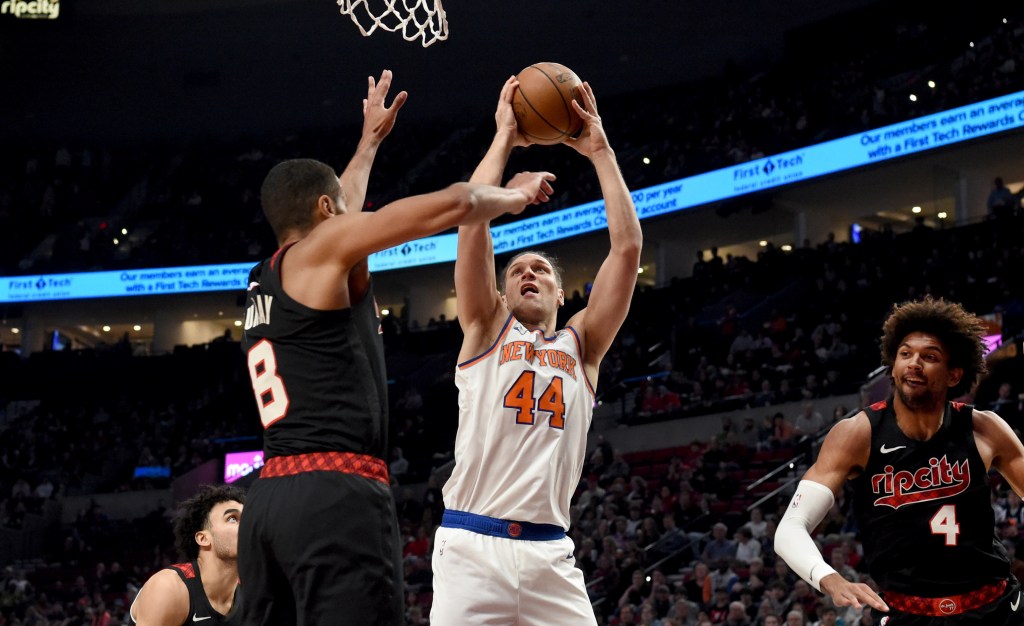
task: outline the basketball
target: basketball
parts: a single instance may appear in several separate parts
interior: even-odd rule
[[[560,143],[568,136],[575,136],[581,131],[583,122],[571,105],[573,98],[583,106],[581,81],[571,69],[557,63],[542,62],[525,67],[517,76],[520,85],[513,96],[513,109],[520,132],[535,144],[550,145]]]

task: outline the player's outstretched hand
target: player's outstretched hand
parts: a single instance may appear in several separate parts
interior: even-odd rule
[[[363,101],[363,112],[364,118],[362,138],[379,143],[390,133],[395,124],[398,112],[406,102],[409,94],[405,91],[398,92],[390,106],[385,106],[385,102],[392,80],[392,70],[383,70],[379,80],[375,81],[372,76],[368,77],[367,97]]]
[[[521,172],[512,177],[504,187],[511,189],[517,189],[523,192],[528,199],[519,209],[510,213],[517,214],[523,211],[528,204],[536,205],[549,200],[553,190],[551,183],[556,178],[551,172]]]
[[[580,89],[584,104],[582,107],[574,98],[570,104],[583,121],[583,129],[578,138],[567,137],[563,142],[583,155],[592,158],[598,153],[610,148],[597,107],[596,100],[592,89],[588,82],[584,81]]]
[[[513,75],[506,82],[501,90],[495,115],[497,134],[507,134],[511,140],[513,146],[522,147],[529,146],[532,142],[520,132],[514,113],[512,105],[514,94],[519,85],[518,79]]]
[[[864,583],[853,583],[847,580],[837,573],[826,575],[820,582],[821,591],[831,597],[836,607],[853,606],[858,609],[865,605],[887,613],[889,608],[877,593]]]

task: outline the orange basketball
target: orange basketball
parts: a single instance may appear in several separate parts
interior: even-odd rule
[[[583,122],[571,105],[573,98],[583,105],[581,81],[573,71],[561,64],[550,62],[540,62],[525,68],[517,75],[519,86],[514,95],[513,108],[519,129],[527,138],[537,144],[548,145],[560,143],[568,136],[575,136],[581,131]]]

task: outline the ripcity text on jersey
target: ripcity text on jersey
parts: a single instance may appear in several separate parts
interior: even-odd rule
[[[939,429],[927,442],[908,438],[898,426],[891,398],[864,409],[871,424],[871,446],[869,459],[863,473],[854,480],[855,494],[854,507],[870,574],[883,590],[916,596],[929,597],[969,592],[987,583],[1005,580],[1011,571],[1007,553],[995,535],[994,513],[990,501],[990,485],[984,463],[976,445],[973,427],[973,406],[955,402],[948,402]]]

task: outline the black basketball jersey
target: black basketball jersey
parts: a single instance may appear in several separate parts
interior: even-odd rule
[[[281,287],[280,270],[289,245],[258,265],[250,272],[242,345],[247,354],[248,367],[263,425],[265,458],[325,451],[349,452],[387,459],[387,385],[381,327],[371,284],[363,297],[346,309],[325,311],[311,309],[290,298]]]
[[[174,571],[185,584],[189,595],[189,608],[187,617],[181,626],[212,626],[221,625],[232,626],[241,624],[241,586],[236,586],[232,608],[228,615],[222,615],[212,608],[204,589],[197,561],[192,561],[188,563],[177,564],[164,568]],[[128,622],[129,626],[136,626],[133,610],[129,610]]]
[[[871,424],[871,445],[869,459],[864,472],[854,480],[854,507],[870,574],[883,590],[924,597],[935,597],[967,592],[994,581],[1004,580],[1010,573],[1010,564],[1006,551],[996,538],[987,471],[976,445],[973,428],[973,406],[948,402],[941,427],[928,442],[909,439],[898,427],[891,397],[864,410]]]

